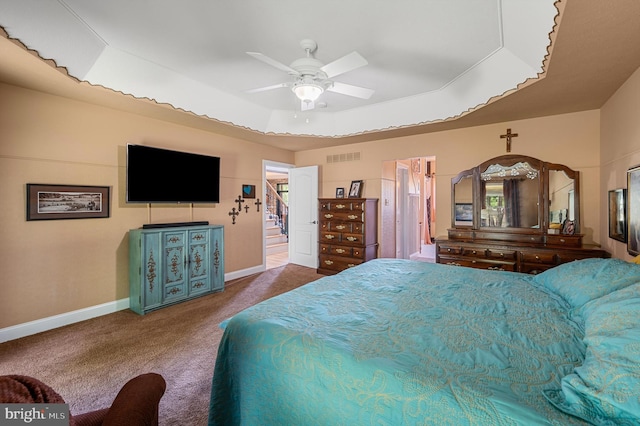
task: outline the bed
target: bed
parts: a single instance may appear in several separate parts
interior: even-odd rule
[[[564,264],[536,276],[392,259],[377,259],[306,285],[246,309],[224,322],[212,383],[209,425],[531,425],[640,424],[640,265],[616,259],[588,259]]]

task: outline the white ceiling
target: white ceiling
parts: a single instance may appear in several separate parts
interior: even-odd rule
[[[416,125],[452,118],[483,104],[541,73],[558,11],[553,0],[333,0],[320,2],[309,0],[180,1],[86,0],[0,0],[0,27],[46,59],[52,59],[73,77],[141,98],[147,98],[240,127],[267,134],[285,135],[342,136]],[[289,81],[290,77],[284,72],[246,55],[246,51],[260,52],[286,65],[305,55],[299,41],[308,37],[319,43],[316,58],[327,64],[355,50],[369,61],[366,66],[335,77],[335,81],[374,89],[374,94],[369,101],[326,91],[319,100],[320,106],[309,112],[301,112],[299,102],[288,88],[248,94],[247,90]]]

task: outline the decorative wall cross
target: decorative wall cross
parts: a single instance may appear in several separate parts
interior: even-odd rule
[[[511,129],[509,128],[508,127],[506,134],[502,135],[500,135],[500,138],[506,138],[506,151],[507,153],[511,152],[511,146],[512,138],[514,137],[518,137],[518,133],[511,133]]]
[[[260,210],[260,206],[262,203],[258,198],[257,201],[254,203],[257,207],[257,212],[261,211]]]
[[[248,213],[250,207],[247,205],[245,205],[244,208],[246,213]]]
[[[242,208],[242,203],[246,202],[245,201],[244,198],[243,200],[240,194],[238,197],[234,202],[238,203],[238,212],[241,212]]]
[[[234,207],[233,207],[231,212],[227,213],[231,216],[232,216],[232,224],[235,225],[236,221],[236,216],[240,214],[240,212],[235,210],[237,209]]]

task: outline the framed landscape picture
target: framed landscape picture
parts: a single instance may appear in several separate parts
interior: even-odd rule
[[[27,221],[40,220],[74,219],[97,218],[108,218],[110,213],[110,187],[102,186],[31,184],[27,184],[27,196],[26,217]]]
[[[637,167],[630,168],[627,173],[627,206],[626,210],[627,226],[627,250],[630,255],[636,256],[640,254],[640,166],[635,166]]]
[[[608,194],[609,222],[609,238],[617,240],[621,242],[627,242],[626,206],[626,189],[618,189],[614,190],[610,190]]]

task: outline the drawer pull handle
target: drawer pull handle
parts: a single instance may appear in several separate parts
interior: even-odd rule
[[[453,250],[451,248],[447,248],[447,251],[450,252]]]
[[[349,215],[348,218],[352,220],[354,220],[358,218],[358,216],[356,215]]]
[[[472,254],[476,255],[474,254],[477,254],[476,250],[474,250],[473,249]]]
[[[354,255],[356,255],[356,256],[360,254],[360,252],[356,250],[355,252],[354,250]]]
[[[503,271],[505,270],[501,267],[489,267],[486,269],[491,270],[499,271]]]
[[[536,260],[540,260],[540,258],[537,254],[535,257]]]
[[[358,240],[358,238],[356,237],[350,237],[352,236],[346,238],[346,239],[351,242],[354,242]]]
[[[349,267],[353,267],[357,265],[351,263],[346,265]]]
[[[530,239],[531,241],[535,241],[535,237],[531,237]]]
[[[455,262],[448,262],[447,265],[458,266],[463,266],[459,263]]]
[[[567,241],[564,239],[560,239],[561,244],[562,243],[565,243]]]
[[[346,228],[346,226],[344,225],[340,225],[336,226],[337,231],[338,230],[342,230]]]
[[[325,238],[330,240],[335,238],[335,236],[331,234],[329,234],[325,236]]]
[[[335,206],[337,207],[335,208],[339,209],[343,209],[347,206],[343,204],[339,204]]]
[[[332,265],[334,262],[330,260],[326,260],[323,262],[327,265]]]
[[[328,219],[329,219],[333,218],[333,214],[325,214],[324,217]]]
[[[342,254],[346,252],[346,250],[338,248],[338,249],[335,250],[337,253]]]

